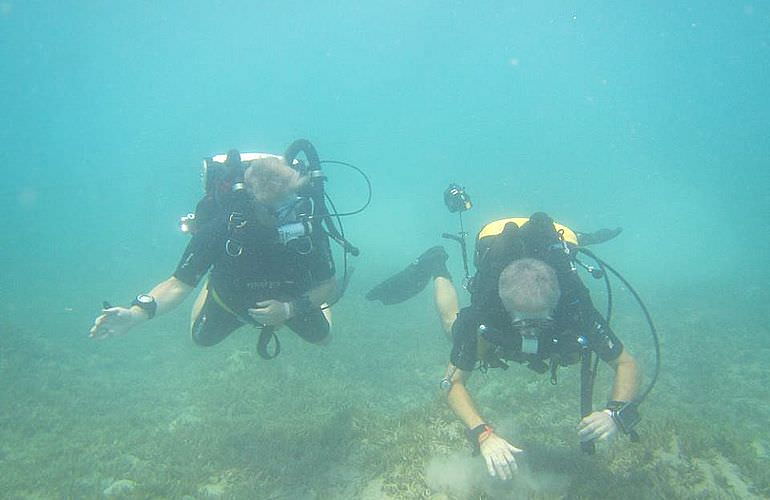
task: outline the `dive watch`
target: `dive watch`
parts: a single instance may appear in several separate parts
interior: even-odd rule
[[[640,438],[634,429],[641,419],[638,410],[638,404],[634,402],[620,401],[609,401],[606,407],[619,430],[623,433],[628,435],[632,441],[636,441]]]
[[[137,306],[141,309],[147,314],[147,318],[151,319],[155,316],[157,309],[157,303],[154,297],[150,295],[146,294],[140,294],[131,302],[131,306]]]

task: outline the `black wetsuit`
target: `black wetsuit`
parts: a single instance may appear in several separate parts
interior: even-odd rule
[[[316,285],[333,277],[335,272],[327,235],[322,230],[314,230],[310,237],[284,244],[280,242],[276,228],[267,227],[245,217],[246,224],[235,232],[232,228],[231,212],[213,207],[212,201],[204,199],[195,215],[199,224],[176,269],[174,277],[191,286],[196,286],[209,269],[208,294],[202,309],[193,324],[192,335],[196,343],[208,346],[218,343],[238,327],[246,323],[257,326],[246,311],[260,301],[272,299],[284,302],[295,300],[307,293]],[[319,342],[329,334],[329,326],[320,308],[315,308],[311,311],[291,318],[285,324],[308,342]]]
[[[472,295],[471,305],[461,310],[453,325],[453,347],[451,355],[452,364],[465,371],[473,370],[480,361],[483,366],[494,366],[495,359],[483,359],[486,353],[497,359],[503,359],[521,362],[552,359],[563,365],[577,362],[580,358],[582,346],[577,339],[582,336],[588,347],[605,361],[612,361],[620,355],[623,345],[591,302],[589,291],[571,267],[563,245],[553,228],[552,221],[543,214],[536,214],[522,228],[508,227],[498,236],[488,237],[479,242],[476,254],[478,271],[471,289]],[[497,282],[503,269],[514,260],[525,257],[538,258],[553,267],[559,281],[561,296],[554,314],[554,327],[546,338],[540,338],[537,355],[526,355],[521,352],[522,338],[512,327],[510,316],[504,308],[498,292]],[[481,324],[492,328],[507,337],[504,348],[495,347],[494,351],[479,349],[478,329]]]

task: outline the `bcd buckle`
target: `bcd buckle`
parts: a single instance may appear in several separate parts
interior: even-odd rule
[[[242,255],[243,251],[243,247],[240,242],[238,242],[232,239],[228,239],[225,244],[225,249],[228,256],[235,257]]]
[[[247,222],[245,218],[242,213],[236,212],[232,212],[228,218],[228,229],[231,231],[235,230],[239,230],[246,226]]]

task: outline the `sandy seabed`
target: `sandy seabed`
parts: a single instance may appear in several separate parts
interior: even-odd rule
[[[703,307],[703,298],[672,294],[668,301],[658,297],[653,308],[663,344],[664,367],[658,386],[643,408],[642,441],[632,445],[624,436],[589,457],[580,452],[576,441],[578,369],[562,368],[558,386],[520,366],[473,376],[470,385],[482,412],[512,442],[525,450],[517,479],[505,483],[487,477],[481,459],[471,456],[460,425],[448,410],[438,386],[447,359],[448,345],[425,312],[430,306],[427,296],[392,308],[377,307],[354,297],[341,303],[335,316],[335,342],[326,349],[306,344],[283,332],[283,353],[274,361],[264,361],[255,356],[255,332],[244,329],[214,348],[200,349],[184,337],[183,316],[162,319],[125,337],[101,343],[85,341],[80,331],[63,340],[52,333],[62,330],[60,318],[25,328],[6,313],[0,321],[0,497],[9,499],[48,498],[318,499],[649,498],[770,498],[770,370],[770,328],[765,314],[748,304],[728,318]],[[653,364],[642,318],[628,307],[615,314],[614,328],[647,368]],[[597,405],[606,393],[608,374],[604,369],[597,384]]]

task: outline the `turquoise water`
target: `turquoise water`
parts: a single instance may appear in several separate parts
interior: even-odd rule
[[[10,498],[98,498],[120,479],[133,482],[121,495],[139,498],[447,498],[654,496],[746,497],[770,495],[768,376],[768,255],[770,72],[770,6],[765,2],[647,2],[636,6],[605,2],[55,2],[2,0],[0,4],[0,155],[5,179],[0,186],[0,257],[4,264],[0,292],[0,496]],[[541,211],[578,230],[623,226],[622,236],[596,249],[625,275],[646,299],[664,339],[664,373],[646,406],[641,445],[621,440],[595,458],[581,457],[574,442],[577,374],[567,374],[556,388],[520,368],[476,378],[473,387],[483,409],[533,450],[530,475],[509,486],[485,482],[479,459],[469,460],[460,430],[435,389],[449,355],[427,291],[407,304],[385,308],[362,300],[366,290],[457,229],[457,218],[446,211],[440,197],[449,181],[466,185],[476,205],[464,218],[471,233],[492,219]],[[103,299],[122,304],[171,274],[187,241],[175,224],[201,197],[200,159],[229,150],[281,152],[297,136],[312,140],[323,158],[349,161],[366,170],[376,189],[370,209],[345,223],[352,241],[361,248],[350,290],[335,311],[335,341],[324,350],[285,336],[284,354],[270,363],[255,357],[253,332],[243,330],[211,349],[196,348],[186,334],[190,303],[122,338],[96,343],[85,337]],[[650,371],[653,362],[642,319],[621,289],[615,330]],[[365,199],[364,185],[354,173],[329,165],[329,190],[342,211],[358,207]],[[452,273],[462,276],[459,253],[449,245]],[[551,418],[526,419],[529,407]]]

